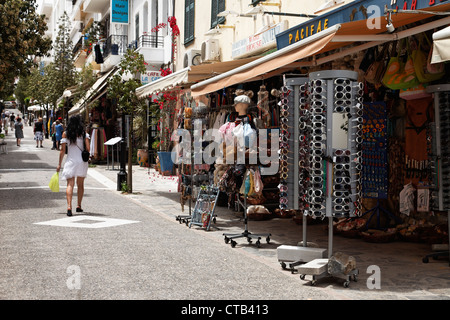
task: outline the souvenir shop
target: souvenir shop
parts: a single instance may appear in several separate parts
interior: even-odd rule
[[[449,172],[448,128],[449,112],[449,65],[438,57],[437,34],[449,24],[449,18],[431,14],[427,15],[406,13],[389,14],[389,22],[396,26],[396,31],[367,29],[367,20],[363,18],[351,22],[339,23],[295,43],[288,45],[302,26],[281,33],[278,51],[218,76],[193,85],[190,90],[191,102],[179,115],[185,128],[192,128],[197,119],[200,123],[196,130],[218,128],[223,143],[234,138],[239,142],[219,144],[220,158],[228,160],[208,166],[196,166],[194,172],[182,172],[182,199],[195,198],[193,186],[197,186],[197,198],[202,200],[188,216],[180,216],[180,222],[198,224],[209,229],[218,202],[217,189],[227,194],[225,201],[231,209],[245,208],[246,217],[285,217],[295,215],[321,221],[328,217],[328,232],[369,242],[407,241],[434,244],[449,243],[448,214],[450,207],[448,176]],[[279,166],[277,174],[265,175],[261,173],[269,163],[250,162],[253,153],[276,153]],[[261,148],[259,129],[267,129],[268,145]],[[279,147],[271,149],[270,135],[278,137]],[[446,250],[432,253],[430,257],[449,256]],[[245,149],[241,154],[244,162],[238,162],[238,147]],[[234,243],[234,235],[226,236],[224,241]],[[251,240],[246,228],[242,235]],[[197,146],[206,149],[210,143]],[[349,5],[342,10],[352,10]],[[255,151],[253,143],[259,146]],[[259,241],[264,235],[257,235]]]

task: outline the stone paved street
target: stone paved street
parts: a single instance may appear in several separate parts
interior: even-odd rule
[[[422,264],[422,257],[430,251],[430,245],[399,242],[380,244],[368,243],[358,239],[334,237],[334,251],[340,251],[355,257],[359,273],[358,282],[352,282],[349,288],[344,288],[340,279],[326,278],[319,280],[316,286],[310,286],[309,279],[301,280],[298,275],[282,269],[277,259],[276,249],[280,244],[295,245],[302,239],[302,227],[291,220],[277,218],[265,221],[249,221],[249,230],[253,233],[268,232],[272,234],[270,245],[263,242],[261,248],[240,239],[235,249],[224,243],[222,233],[241,233],[244,224],[233,211],[223,207],[217,207],[217,222],[210,232],[198,227],[190,228],[176,221],[175,216],[182,215],[176,178],[159,176],[154,170],[137,166],[133,167],[133,194],[126,194],[116,191],[117,171],[101,164],[89,169],[83,205],[85,212],[67,219],[64,182],[59,193],[52,193],[47,186],[58,162],[58,152],[51,150],[51,142],[45,139],[44,148],[36,149],[31,127],[25,127],[25,138],[20,148],[16,146],[11,132],[7,138],[8,154],[0,154],[0,298],[5,300],[14,299],[79,299],[94,300],[98,299],[205,300],[326,300],[345,299],[406,300],[424,299],[435,300],[450,299],[450,269],[448,260],[431,261],[427,264]],[[326,248],[328,244],[326,224],[308,225],[308,240]],[[370,265],[379,265],[381,272],[381,289],[369,290],[366,284],[370,274],[366,272]],[[186,205],[184,215],[189,211]]]

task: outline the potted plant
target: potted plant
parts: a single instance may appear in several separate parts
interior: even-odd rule
[[[0,144],[3,144],[4,142],[5,134],[1,133],[0,134]]]
[[[176,93],[172,93],[163,93],[158,99],[154,99],[153,102],[154,109],[158,112],[160,119],[158,124],[159,138],[159,147],[158,156],[162,174],[165,175],[170,175],[173,173],[173,169],[174,165],[172,159],[172,154],[171,150],[172,144],[171,138],[173,130],[173,121],[175,113],[176,105],[178,98]]]

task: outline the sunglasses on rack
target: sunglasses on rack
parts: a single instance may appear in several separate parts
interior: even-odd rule
[[[340,205],[348,205],[350,203],[350,199],[346,198],[335,198],[334,200],[333,198],[333,203]]]
[[[333,194],[333,196],[338,198],[342,197],[346,198],[344,197],[348,197],[350,196],[350,192],[348,191],[334,191]]]
[[[289,94],[291,91],[288,87],[284,86],[281,88],[281,92],[284,94]]]
[[[345,184],[343,183],[349,184],[351,182],[350,177],[336,177],[334,180],[335,183],[340,184]]]
[[[352,95],[351,92],[337,92],[337,94],[336,92],[334,96],[335,98],[336,99],[341,100],[343,99],[350,100],[352,99]]]
[[[327,100],[327,97],[323,95],[315,93],[314,92],[311,96],[310,94],[310,99],[312,99],[314,101],[320,101]]]
[[[351,86],[349,85],[336,85],[334,89],[335,89],[336,92],[351,92],[352,90]]]
[[[352,84],[351,80],[344,78],[338,78],[334,80],[334,84],[337,85],[344,85],[348,86]]]
[[[346,211],[344,212],[350,211],[350,206],[348,205],[335,205],[334,208],[334,210],[339,212],[342,211]]]
[[[324,102],[320,100],[316,100],[318,101],[312,101],[311,104],[312,107],[320,107],[320,108],[324,106]]]
[[[351,152],[350,150],[346,149],[338,149],[334,151],[334,155],[339,156],[350,156]]]
[[[350,162],[350,157],[348,156],[336,156],[334,160],[334,162],[339,164],[340,163],[345,163]]]
[[[318,79],[319,80],[311,80],[310,82],[310,86],[319,87],[326,86],[326,82],[322,80]]]
[[[339,100],[335,100],[334,105],[336,107],[350,107],[352,105],[352,101],[351,100],[341,99]]]
[[[353,87],[357,88],[357,89],[362,91],[364,88],[364,84],[363,82],[359,82],[355,84],[353,84]]]
[[[339,106],[335,108],[334,111],[334,112],[339,113],[350,113],[350,107],[346,106],[348,107],[343,106]]]
[[[310,142],[310,148],[313,149],[325,149],[325,144],[320,142]]]

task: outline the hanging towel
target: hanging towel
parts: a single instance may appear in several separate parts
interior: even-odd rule
[[[98,64],[102,64],[104,62],[100,48],[100,45],[96,44],[94,47],[95,57],[95,62]]]

